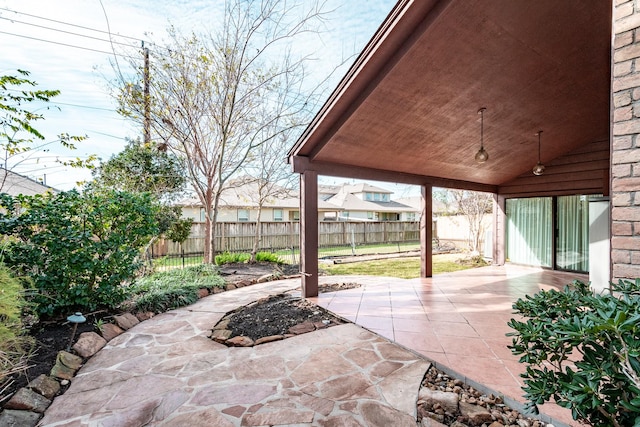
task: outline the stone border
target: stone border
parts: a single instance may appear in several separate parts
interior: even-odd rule
[[[48,375],[42,374],[17,391],[0,409],[0,427],[10,426],[35,427],[55,397],[64,393],[70,382],[82,365],[114,338],[141,322],[151,318],[156,314],[152,312],[142,312],[134,314],[130,312],[114,316],[114,323],[107,323],[100,326],[100,334],[93,332],[85,332],[80,334],[72,349],[76,354],[62,350],[57,355],[55,364]],[[198,291],[199,300],[209,295],[269,281],[295,278],[300,275],[284,276],[278,273],[274,273],[251,280],[243,280],[233,283],[228,283],[223,287],[203,288]]]
[[[291,337],[342,324],[348,322],[342,319],[316,304],[314,304],[317,309],[326,314],[328,320],[324,320],[320,322],[313,322],[307,321],[293,326],[289,328],[288,333],[281,335],[274,335],[260,338],[255,341],[249,337],[245,336],[239,336],[231,337],[232,331],[227,328],[233,316],[245,309],[267,302],[272,299],[281,297],[293,300],[299,300],[302,298],[294,298],[283,293],[262,298],[228,312],[219,320],[213,328],[210,338],[216,342],[223,344],[229,347],[251,347],[270,342],[282,340]]]

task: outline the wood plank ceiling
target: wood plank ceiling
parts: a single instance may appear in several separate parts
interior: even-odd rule
[[[344,171],[358,169],[397,173],[399,183],[403,181],[402,174],[440,182],[475,183],[496,188],[531,170],[537,160],[538,150],[536,132],[542,130],[542,163],[548,163],[587,144],[608,141],[610,136],[610,92],[611,2],[574,0],[459,0],[439,1],[418,0],[399,2],[346,77],[289,154],[295,170],[301,172],[308,167],[325,174],[347,175]],[[480,145],[480,119],[477,110],[484,106],[484,142],[490,157],[488,162],[479,166],[473,158]]]

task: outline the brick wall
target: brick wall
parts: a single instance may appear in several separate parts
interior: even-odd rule
[[[611,152],[611,243],[612,275],[614,282],[621,278],[640,278],[640,1],[632,0],[613,0],[613,26],[614,38],[612,80],[612,130],[613,136]]]

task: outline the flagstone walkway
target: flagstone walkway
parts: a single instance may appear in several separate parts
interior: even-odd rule
[[[502,322],[505,300],[513,300],[515,291],[498,294],[499,302],[490,298],[488,284],[478,269],[470,282],[477,285],[475,297],[461,287],[464,277],[454,275],[442,277],[443,283],[450,283],[450,290],[428,281],[364,277],[323,277],[322,282],[331,283],[343,281],[363,283],[361,288],[322,294],[314,301],[359,324],[345,324],[249,348],[229,348],[208,338],[212,327],[227,312],[265,296],[285,292],[298,293],[299,279],[269,282],[209,296],[188,307],[161,314],[138,325],[112,340],[81,369],[66,392],[54,400],[39,425],[55,427],[96,426],[112,427],[143,426],[316,426],[327,427],[350,426],[415,426],[417,393],[422,379],[432,360],[436,360],[440,368],[454,362],[465,363],[451,367],[468,378],[503,375],[503,371],[490,369],[505,365],[506,355],[491,353],[493,357],[478,353],[477,344],[503,331],[489,330],[485,337],[469,336],[470,329],[479,333],[467,316],[482,310],[490,317],[492,310],[499,314],[494,320]],[[436,338],[445,336],[457,338],[460,348],[467,347],[468,361],[461,358],[459,348]],[[521,291],[544,278],[537,273],[525,281],[526,270],[520,276]],[[479,357],[485,359],[496,358],[500,363],[482,364],[482,372],[472,360]],[[451,303],[448,307],[429,308],[424,299]],[[460,293],[467,296],[467,310],[453,302]],[[449,320],[455,323],[448,332],[443,329]],[[492,274],[504,274],[504,270],[485,270]],[[433,342],[429,348],[424,347],[427,341]]]

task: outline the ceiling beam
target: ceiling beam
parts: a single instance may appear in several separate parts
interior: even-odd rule
[[[430,176],[425,176],[378,169],[367,168],[335,163],[311,161],[305,156],[291,156],[288,161],[292,166],[293,173],[303,173],[306,171],[314,171],[321,175],[337,177],[380,181],[412,185],[429,185],[435,187],[456,189],[485,192],[497,194],[498,190],[497,186],[460,180],[448,179]]]

